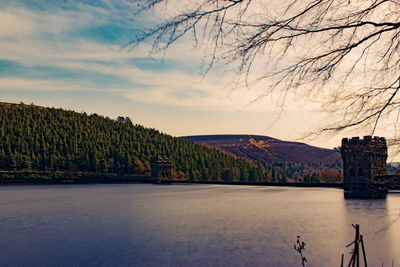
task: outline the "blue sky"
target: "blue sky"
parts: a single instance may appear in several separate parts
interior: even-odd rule
[[[165,53],[149,54],[150,44],[144,44],[133,49],[124,47],[134,37],[137,30],[151,22],[149,18],[144,17],[133,20],[134,5],[125,0],[82,1],[70,0],[28,0],[0,0],[0,101],[32,103],[44,106],[61,107],[79,112],[96,113],[113,118],[120,116],[128,116],[135,122],[175,136],[202,134],[253,134],[266,135],[285,140],[296,140],[306,132],[317,127],[323,118],[322,114],[315,111],[316,105],[309,103],[290,103],[283,113],[267,98],[251,105],[247,104],[261,92],[263,87],[250,89],[233,87],[234,73],[226,73],[222,76],[218,70],[210,73],[205,77],[200,74],[203,52],[193,48],[190,41],[183,40],[172,47]],[[341,136],[312,140],[311,144],[330,148],[340,145]]]

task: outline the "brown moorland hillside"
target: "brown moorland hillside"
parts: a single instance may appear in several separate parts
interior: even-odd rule
[[[322,164],[324,165],[331,164],[335,164],[341,161],[340,153],[334,150],[317,147],[298,142],[292,142],[284,141],[267,136],[251,135],[202,135],[200,136],[189,136],[179,137],[185,140],[212,147],[234,155],[241,158],[248,159],[255,162],[259,161],[263,163],[282,162]]]

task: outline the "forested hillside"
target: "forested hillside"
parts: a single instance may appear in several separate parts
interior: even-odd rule
[[[67,172],[105,173],[128,174],[149,174],[149,160],[154,155],[171,157],[174,161],[174,168],[178,176],[193,180],[226,181],[267,181],[267,175],[260,166],[233,157],[213,149],[164,134],[154,129],[150,129],[133,123],[129,118],[120,117],[115,120],[94,114],[89,115],[61,109],[45,108],[33,105],[0,103],[0,171],[44,171]]]
[[[203,135],[199,136],[185,136],[180,138],[223,151],[239,158],[246,159],[255,163],[260,163],[264,169],[268,170],[272,182],[283,181],[289,180],[290,181],[318,182],[322,181],[332,183],[341,182],[342,178],[341,172],[342,168],[342,162],[340,154],[338,151],[311,146],[303,143],[283,141],[278,139],[267,136],[251,135]]]

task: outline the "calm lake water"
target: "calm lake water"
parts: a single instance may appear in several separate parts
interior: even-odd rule
[[[365,241],[369,266],[392,266],[400,266],[400,194],[390,194],[386,200],[343,200],[343,190],[335,189],[270,187],[252,186],[119,184],[115,185],[0,186],[0,266],[301,266],[300,255],[292,248],[298,234],[306,243],[305,255],[311,266],[340,266],[341,253],[345,253],[345,263],[349,261],[350,248],[345,248],[354,238],[354,231],[351,224],[359,224]]]

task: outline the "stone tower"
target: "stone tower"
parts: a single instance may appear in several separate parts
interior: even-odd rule
[[[172,160],[169,158],[156,157],[152,157],[151,160],[151,175],[153,178],[160,179],[170,180],[172,177]]]
[[[361,184],[369,185],[374,179],[377,176],[387,175],[387,167],[386,163],[387,157],[387,148],[386,139],[383,137],[364,136],[364,138],[354,137],[350,139],[346,138],[342,138],[341,154],[343,162],[344,185],[344,189],[351,189],[352,185]]]

